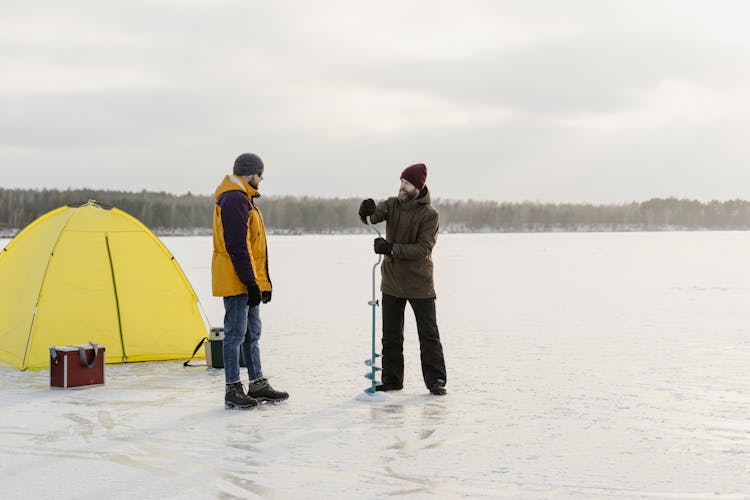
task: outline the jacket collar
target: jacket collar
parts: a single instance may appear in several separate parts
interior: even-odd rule
[[[240,177],[235,175],[230,175],[229,178],[232,183],[239,185],[242,189],[249,196],[247,197],[256,198],[261,196],[258,190],[252,187],[250,184]]]
[[[260,197],[259,191],[253,187],[243,179],[241,177],[234,175],[226,175],[215,191],[215,196],[217,199],[223,194],[230,191],[241,191],[245,193],[248,198],[255,198]]]

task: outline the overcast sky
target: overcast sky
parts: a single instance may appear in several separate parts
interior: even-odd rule
[[[0,1],[0,187],[95,188],[210,194],[241,152],[256,152],[267,164],[262,193],[322,196],[384,196],[396,193],[400,171],[410,163],[426,162],[432,197],[507,201],[624,202],[670,196],[704,199],[750,198],[750,140],[744,138],[750,116],[750,1],[629,0],[551,1],[249,1],[189,0],[68,1]]]

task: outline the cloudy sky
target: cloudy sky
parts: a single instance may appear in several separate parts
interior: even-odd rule
[[[188,0],[68,1],[0,0],[0,187],[95,188],[210,194],[240,152],[256,152],[266,163],[265,195],[384,196],[396,192],[401,169],[414,162],[427,163],[432,196],[455,199],[621,202],[671,196],[705,199],[750,198],[750,140],[743,139],[750,117],[750,1],[577,0],[564,1],[254,1]]]

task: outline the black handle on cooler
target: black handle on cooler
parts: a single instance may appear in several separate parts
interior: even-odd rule
[[[87,360],[86,350],[86,346],[78,346],[79,355],[82,365],[88,368],[93,368],[96,362],[97,356],[97,345],[90,341],[88,345],[90,345],[93,349],[94,355],[92,361],[89,363]]]

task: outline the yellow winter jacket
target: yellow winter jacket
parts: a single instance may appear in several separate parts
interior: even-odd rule
[[[272,284],[269,276],[266,235],[262,215],[255,202],[256,198],[260,196],[259,192],[238,176],[226,175],[215,191],[216,203],[214,207],[213,224],[212,289],[214,296],[228,297],[247,293],[247,286],[256,282],[261,291],[272,291]]]

